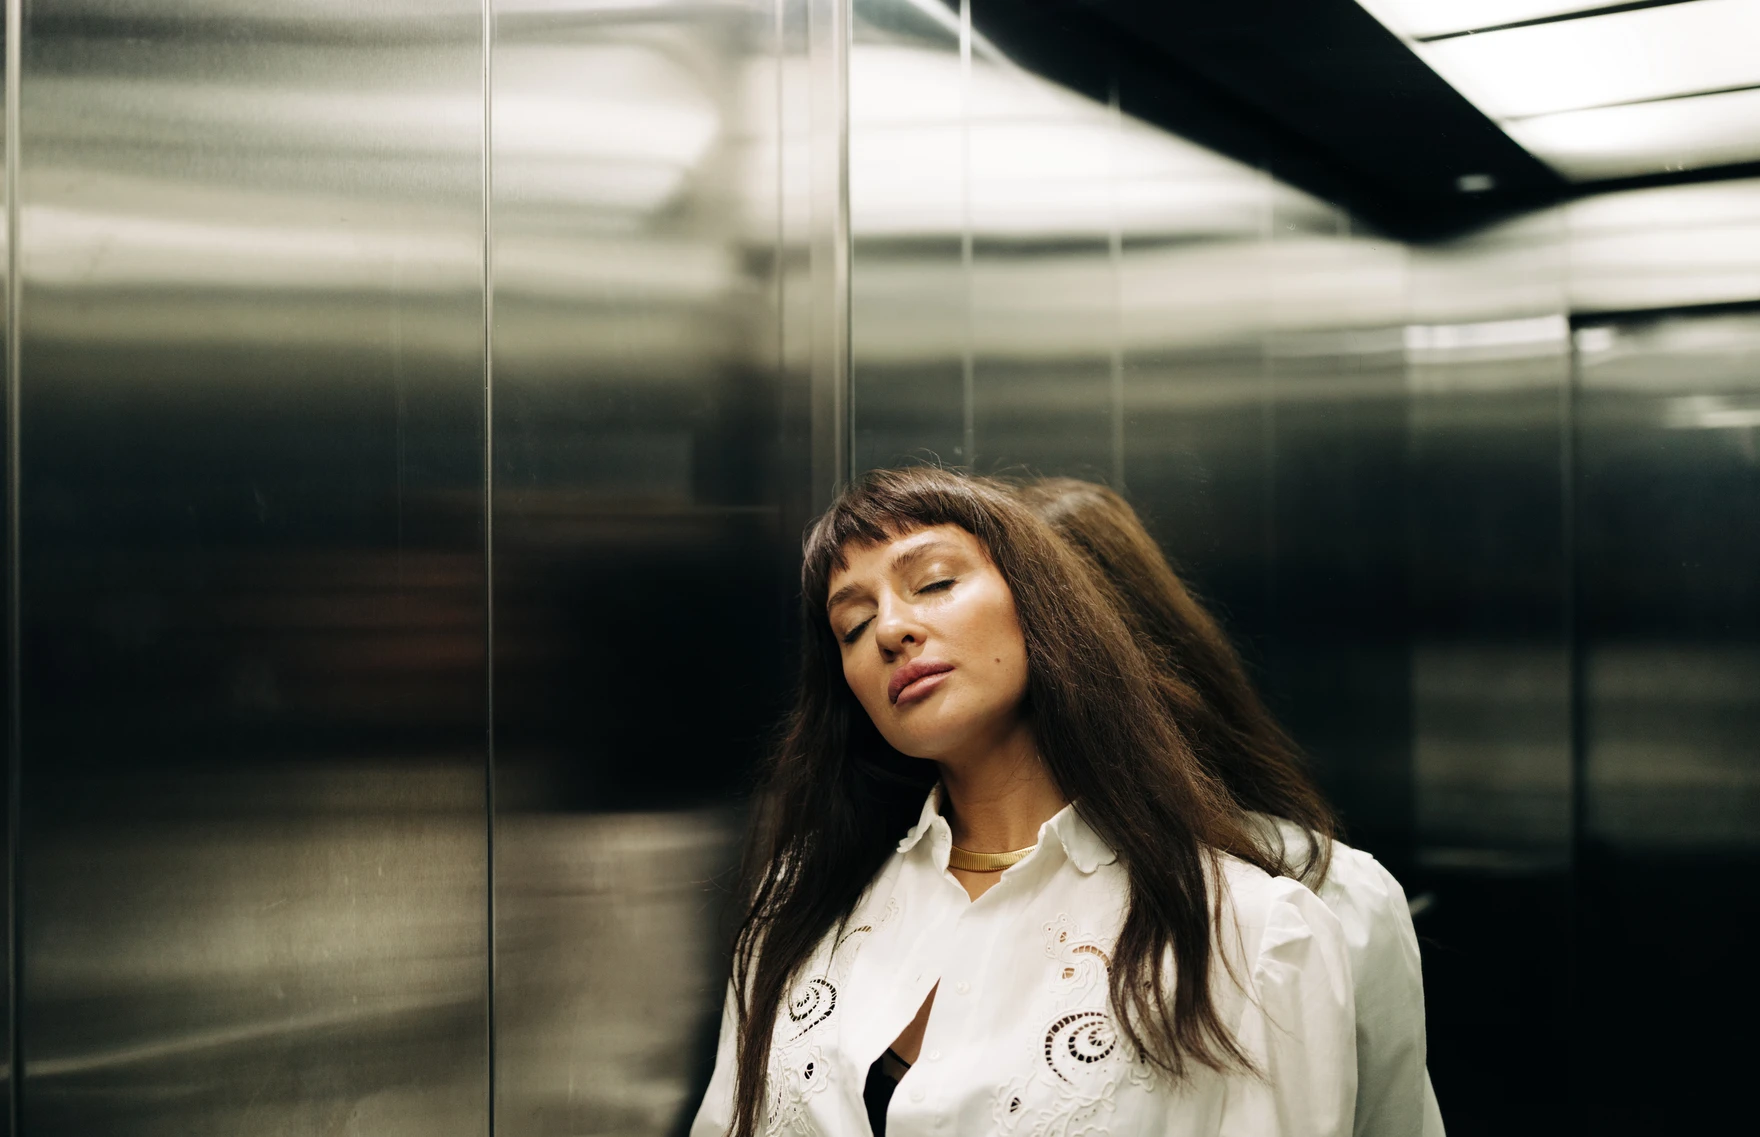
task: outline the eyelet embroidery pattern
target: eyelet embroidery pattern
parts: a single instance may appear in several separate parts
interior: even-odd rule
[[[1000,1134],[1027,1137],[1103,1137],[1120,1088],[1128,1085],[1154,1089],[1148,1065],[1130,1054],[1107,1006],[1110,956],[1091,935],[1081,932],[1071,917],[1062,913],[1045,924],[1046,954],[1053,964],[1051,984],[1056,1012],[1046,1026],[1032,1073],[1011,1080],[1000,1088],[992,1102],[992,1117]]]
[[[829,949],[828,958],[808,969],[819,972],[798,983],[790,994],[777,1021],[771,1048],[766,1136],[771,1137],[785,1132],[805,1136],[813,1132],[807,1111],[807,1100],[830,1084],[834,1074],[820,1042],[837,1008],[839,988],[847,979],[857,952],[874,930],[892,923],[901,910],[897,898],[889,898],[878,922],[866,922],[845,932]]]

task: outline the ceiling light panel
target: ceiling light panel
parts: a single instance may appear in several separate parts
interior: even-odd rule
[[[1493,118],[1504,120],[1760,85],[1760,0],[1698,0],[1682,3],[1414,44],[1414,50],[1436,71]]]
[[[1503,124],[1517,143],[1571,180],[1582,181],[1664,173],[1760,160],[1760,90],[1744,91],[1548,115]]]
[[[1395,33],[1415,40],[1554,17],[1611,6],[1615,0],[1360,0],[1361,5]]]

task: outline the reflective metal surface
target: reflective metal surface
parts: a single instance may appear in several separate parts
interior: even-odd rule
[[[1433,910],[1419,918],[1430,945],[1426,958],[1431,1067],[1452,1132],[1488,1132],[1506,1126],[1512,1101],[1535,1128],[1570,1126],[1568,1067],[1558,1056],[1571,1054],[1572,991],[1559,980],[1558,963],[1575,945],[1568,441],[1569,339],[1562,268],[1567,255],[1562,219],[1550,212],[1485,230],[1465,240],[1415,249],[1411,253],[1411,321],[1404,330],[1409,434],[1406,478],[1411,700],[1411,753],[1417,863],[1402,877],[1410,894],[1428,896]]]
[[[22,945],[23,1129],[37,1134],[417,1134],[670,1132],[686,1118],[706,1077],[721,978],[719,900],[750,764],[779,708],[790,630],[794,536],[845,466],[844,8],[827,0],[702,4],[328,2],[289,10],[248,0],[66,0],[24,12],[23,149],[8,215],[22,231],[20,475],[23,542],[6,550],[22,575]],[[726,682],[729,638],[746,645],[738,675]]]
[[[495,1129],[502,1137],[669,1132],[688,1122],[710,1072],[724,980],[722,902],[739,826],[736,804],[784,696],[798,532],[815,500],[828,496],[842,446],[830,432],[842,405],[841,191],[840,9],[821,3],[599,4],[498,0],[493,11],[493,537],[495,677]]]
[[[1760,993],[1743,930],[1760,918],[1753,880],[1760,861],[1760,586],[1760,306],[1582,319],[1576,329],[1575,506],[1577,605],[1583,982],[1583,1076],[1589,1124],[1611,1133],[1728,1126],[1739,1109],[1733,1093],[1718,1089],[1692,1096],[1622,1093],[1636,1077],[1720,1087],[1745,1085],[1737,1035],[1760,1013]],[[1706,984],[1713,998],[1660,1003],[1607,997],[1631,976],[1634,959],[1658,962],[1691,984]],[[1711,1040],[1702,1058],[1674,1052],[1644,1063],[1617,1040],[1635,1034]]]
[[[22,556],[22,1131],[40,1135],[261,1134],[477,1135],[486,1131],[487,1033],[482,477],[481,20],[477,4],[399,0],[312,5],[74,0],[24,8],[19,190]]]
[[[857,470],[889,465],[906,455],[958,464],[970,461],[966,400],[971,319],[965,266],[968,260],[964,102],[967,75],[958,6],[891,0],[857,0],[852,5],[852,41],[849,72],[851,427],[852,463]]]
[[[1760,512],[1760,311],[1681,314],[1582,323],[1578,328],[1577,511],[1581,557],[1580,616],[1584,650],[1585,830],[1588,840],[1624,849],[1760,852],[1760,667],[1760,535],[1753,523]]]

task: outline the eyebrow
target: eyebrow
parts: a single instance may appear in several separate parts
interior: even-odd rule
[[[958,551],[957,546],[943,538],[935,538],[910,547],[896,554],[888,564],[889,572],[898,573],[908,569],[938,553],[947,550]],[[852,582],[839,589],[828,598],[825,608],[828,614],[863,589],[862,582]]]

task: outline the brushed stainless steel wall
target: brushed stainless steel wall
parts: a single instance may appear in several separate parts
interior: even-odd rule
[[[1411,250],[1411,320],[1405,329],[1408,440],[1405,529],[1411,682],[1410,745],[1417,861],[1403,877],[1409,892],[1426,897],[1431,908],[1419,921],[1432,946],[1426,957],[1432,1071],[1447,1098],[1451,1131],[1494,1131],[1506,1124],[1512,1101],[1535,1127],[1572,1125],[1568,1077],[1557,1057],[1571,1053],[1572,992],[1559,967],[1575,948],[1568,439],[1569,336],[1562,270],[1566,255],[1562,218],[1551,213],[1520,219],[1456,241]]]
[[[689,1120],[710,1072],[725,972],[723,904],[741,821],[736,805],[785,697],[800,528],[843,464],[834,427],[842,404],[841,5],[818,1],[617,4],[495,0],[492,81],[493,494],[495,713],[496,1131],[504,1137],[676,1131]]]
[[[324,0],[295,8],[229,0],[45,0],[24,10],[9,153],[7,216],[22,231],[9,420],[23,540],[6,548],[21,586],[18,838],[23,1130],[43,1134],[671,1132],[687,1119],[706,1076],[722,972],[720,906],[748,769],[779,710],[789,663],[796,533],[846,469],[845,7],[831,0],[632,5]]]
[[[473,2],[386,0],[294,6],[197,0],[59,0],[24,9],[18,166],[22,540],[21,958],[22,1130],[36,1134],[481,1134],[486,1127],[488,981],[485,852],[481,9]]]
[[[1577,557],[1583,986],[1604,993],[1628,981],[1635,959],[1662,965],[1687,984],[1717,992],[1710,1000],[1585,999],[1581,1032],[1590,1123],[1602,1131],[1704,1130],[1728,1124],[1746,1110],[1733,1088],[1744,1084],[1741,1034],[1760,1011],[1760,989],[1738,930],[1760,918],[1753,881],[1760,859],[1760,516],[1760,302],[1729,307],[1583,316],[1577,323],[1574,505]],[[1613,1040],[1616,1033],[1706,1039],[1697,1057],[1675,1052],[1645,1064]],[[1626,1094],[1621,1087],[1640,1077],[1713,1087],[1700,1094]]]

